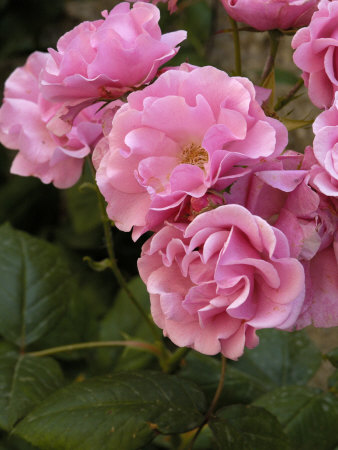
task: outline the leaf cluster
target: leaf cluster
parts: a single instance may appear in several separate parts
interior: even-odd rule
[[[322,355],[303,331],[291,333],[269,330],[260,333],[260,346],[248,352],[237,362],[228,362],[223,388],[216,408],[206,422],[205,416],[218,385],[220,376],[220,360],[191,351],[180,362],[175,374],[163,373],[155,355],[127,347],[103,348],[54,353],[52,347],[67,345],[92,339],[103,342],[136,338],[139,342],[152,341],[152,334],[124,292],[119,292],[111,305],[99,298],[106,294],[98,288],[97,273],[86,271],[86,282],[74,262],[61,248],[17,230],[6,224],[0,227],[0,334],[2,338],[0,346],[0,427],[3,431],[0,448],[13,449],[39,448],[43,450],[84,449],[119,449],[205,448],[266,450],[271,449],[333,449],[336,444],[336,426],[338,415],[335,376],[330,379],[326,390],[310,387],[308,383],[321,365]],[[145,309],[149,307],[149,299],[140,278],[133,278],[128,285]],[[324,357],[337,366],[335,349]]]

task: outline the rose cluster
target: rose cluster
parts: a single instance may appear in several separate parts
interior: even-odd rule
[[[338,54],[335,47],[338,1],[322,0],[316,13],[317,1],[231,1],[224,0],[224,6],[232,17],[262,30],[310,25],[298,31],[293,41],[295,63],[303,69],[310,97],[316,105],[327,109],[318,116],[313,125],[315,140],[303,152],[287,151],[288,131],[280,121],[267,115],[262,106],[270,91],[253,85],[246,77],[233,77],[211,66],[199,67],[186,64],[159,72],[159,68],[177,53],[179,43],[187,37],[184,31],[162,34],[158,24],[160,11],[151,3],[119,4],[109,13],[105,11],[101,20],[83,23],[59,39],[57,49],[31,55],[23,67],[16,69],[6,82],[4,103],[0,110],[0,141],[9,148],[19,150],[10,169],[14,174],[37,176],[44,182],[63,188],[73,185],[80,177],[84,158],[90,154],[96,171],[97,184],[107,203],[107,213],[121,231],[131,231],[134,241],[147,232],[154,232],[144,245],[138,264],[140,275],[147,286],[154,321],[176,345],[191,347],[205,354],[221,353],[236,360],[246,347],[252,348],[258,344],[257,330],[265,328],[299,329],[311,324],[322,328],[338,325],[338,107],[337,80]],[[264,14],[257,13],[262,3]]]

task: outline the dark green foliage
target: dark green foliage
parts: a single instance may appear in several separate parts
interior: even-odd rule
[[[14,230],[8,225],[3,225],[0,229],[0,284],[2,288],[0,292],[0,334],[8,341],[16,344],[22,349],[26,346],[36,341],[56,324],[64,312],[67,300],[71,297],[74,281],[63,252],[57,247],[19,231]]]
[[[210,421],[210,426],[214,434],[216,445],[219,450],[272,450],[287,450],[290,448],[286,437],[280,424],[275,417],[264,409],[253,406],[234,405],[221,409]]]
[[[153,372],[130,372],[114,374],[110,377],[98,378],[71,385],[57,392],[44,402],[23,420],[16,429],[17,434],[45,450],[64,450],[78,448],[85,450],[99,449],[106,450],[117,448],[135,450],[149,442],[157,433],[174,434],[190,430],[201,423],[206,406],[203,394],[193,385],[176,377]]]
[[[337,432],[338,414],[338,401],[336,397],[328,392],[323,392],[318,389],[313,389],[308,387],[292,386],[288,387],[282,387],[268,393],[259,399],[255,401],[255,405],[263,407],[277,417],[283,427],[295,449],[304,450],[331,450],[338,442]]]

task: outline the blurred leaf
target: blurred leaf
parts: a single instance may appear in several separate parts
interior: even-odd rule
[[[0,333],[9,341],[18,345],[22,348],[32,343],[48,332],[59,320],[65,309],[67,299],[71,297],[73,284],[69,267],[62,251],[58,248],[42,240],[33,237],[20,231],[15,230],[6,224],[0,227],[0,284],[2,288],[0,292]]]
[[[236,363],[232,364],[228,361],[223,388],[218,405],[225,405],[237,403],[249,403],[263,394],[268,391],[269,385],[259,378],[236,369]],[[220,361],[214,358],[191,351],[185,359],[178,376],[180,376],[196,383],[203,391],[206,395],[209,402],[211,402],[217,388],[221,371],[221,366]]]
[[[60,387],[63,382],[63,377],[62,372],[57,362],[50,358],[38,358],[27,355],[19,355],[16,351],[10,350],[0,352],[0,427],[6,430],[10,430],[15,423],[37,405],[52,392]]]
[[[338,370],[335,370],[333,374],[329,377],[328,382],[328,386],[331,392],[337,395],[338,393]]]
[[[209,425],[214,434],[218,450],[224,450],[285,450],[290,448],[286,437],[281,426],[275,417],[262,408],[252,406],[234,405],[223,408],[216,412],[215,416],[211,418]]]
[[[293,72],[279,68],[276,68],[275,71],[276,82],[278,83],[290,85],[294,85],[298,81],[299,77]]]
[[[338,368],[338,348],[334,348],[336,349],[333,349],[326,354],[327,359],[329,360],[334,367]]]
[[[284,117],[279,117],[279,120],[285,125],[289,132],[290,131],[300,128],[301,128],[312,125],[313,121],[314,120],[299,120],[291,119]]]
[[[234,364],[236,368],[253,376],[266,383],[271,387],[291,384],[302,385],[309,381],[318,369],[321,363],[321,355],[319,351],[309,338],[305,331],[300,331],[288,332],[270,329],[272,330],[263,330],[259,332],[260,342],[256,348],[250,350],[246,350],[244,355],[239,361]]]
[[[260,406],[266,409],[276,416],[283,427],[295,449],[300,450],[331,450],[337,442],[338,404],[338,399],[330,393],[326,393],[319,390],[307,387],[291,386],[279,388],[266,394],[254,402],[255,406]]]
[[[152,333],[142,317],[127,295],[124,290],[120,290],[116,298],[112,307],[108,312],[101,323],[100,340],[120,340],[127,337],[141,339],[148,341],[153,339]],[[102,364],[107,367],[114,365],[116,370],[131,370],[144,367],[153,357],[152,355],[129,348],[116,348],[109,350],[99,350],[98,353]],[[127,284],[136,297],[143,308],[148,312],[150,305],[149,295],[143,282],[139,277],[135,277]]]
[[[183,10],[180,14],[180,20],[182,28],[187,30],[188,34],[187,41],[193,46],[195,50],[200,56],[204,56],[205,50],[205,44],[210,35],[211,23],[211,11],[207,4],[203,2],[196,2]]]
[[[86,233],[101,225],[101,220],[96,192],[90,189],[80,189],[81,184],[83,183],[83,178],[81,181],[71,188],[64,191],[63,193],[66,200],[66,205],[73,229],[77,233]]]
[[[202,422],[206,405],[203,394],[192,384],[176,377],[154,372],[125,372],[72,384],[50,396],[18,425],[15,432],[22,437],[45,450],[72,450],[77,447],[83,450],[139,449],[153,439],[157,433],[172,434],[184,432],[194,428]]]
[[[36,233],[45,226],[51,223],[55,224],[57,211],[55,205],[57,205],[58,191],[51,186],[47,186],[41,183],[41,181],[32,177],[27,177],[11,176],[7,182],[0,186],[0,223],[10,221],[12,225],[24,229],[28,231],[32,230]],[[50,207],[54,204],[54,208]]]
[[[37,447],[33,446],[27,442],[17,436],[9,435],[7,438],[3,439],[0,443],[0,450],[39,450]]]
[[[0,0],[0,10],[5,8],[7,6],[8,2],[8,0]]]

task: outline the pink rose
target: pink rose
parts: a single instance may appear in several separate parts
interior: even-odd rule
[[[20,150],[12,163],[11,172],[18,175],[39,177],[44,183],[53,182],[56,187],[66,188],[76,183],[82,172],[84,157],[88,155],[102,133],[102,128],[99,122],[100,114],[96,115],[99,106],[95,105],[85,109],[78,115],[70,132],[65,135],[58,135],[51,131],[49,125],[60,105],[47,102],[40,94],[38,80],[40,72],[50,57],[47,53],[36,52],[29,56],[25,65],[15,70],[6,81],[4,102],[0,110],[0,141],[7,148]]]
[[[171,14],[177,11],[177,1],[179,0],[144,0],[145,2],[149,2],[148,1],[156,5],[159,3],[168,3],[168,10],[169,10]],[[129,1],[133,2],[136,0],[131,0]]]
[[[338,89],[337,67],[338,65],[338,35],[337,31],[338,15],[338,1],[321,0],[319,4],[319,11],[314,13],[309,26],[298,31],[294,37],[292,42],[292,46],[295,50],[293,58],[295,63],[303,72],[302,76],[307,87],[309,96],[312,102],[319,108],[327,108],[331,106],[333,102],[335,93]]]
[[[109,14],[105,10],[103,14],[104,20],[82,23],[60,38],[57,45],[58,52],[50,48],[51,58],[41,76],[41,91],[48,100],[74,103],[91,98],[117,98],[133,88],[149,82],[154,78],[160,66],[172,58],[179,51],[177,45],[186,38],[186,31],[178,31],[162,35],[158,23],[160,15],[158,8],[151,4],[136,2],[130,10],[130,3],[124,2],[114,7]]]
[[[127,104],[120,108],[114,117],[112,130],[109,136],[109,150],[104,155],[97,170],[97,183],[108,204],[107,212],[118,228],[126,232],[133,227],[135,239],[147,230],[155,230],[167,220],[177,220],[190,197],[199,198],[205,196],[210,188],[220,191],[229,188],[235,181],[249,173],[252,165],[257,165],[261,158],[275,157],[283,151],[287,141],[287,131],[280,122],[265,115],[256,98],[255,88],[247,78],[230,77],[225,73],[212,67],[203,67],[192,70],[170,70],[161,75],[152,85],[129,95]]]
[[[314,183],[323,194],[338,198],[338,92],[337,92],[334,103],[330,109],[321,113],[316,119],[313,125],[313,129],[315,134],[315,138],[313,144],[313,152],[316,159],[320,166],[319,170],[317,169],[313,176]]]
[[[295,326],[298,330],[310,325],[326,328],[338,326],[338,230],[333,244],[327,248],[317,253],[311,261],[304,262],[304,266],[306,277],[306,298],[300,315]]]
[[[312,15],[317,8],[318,0],[222,0],[223,5],[230,16],[237,21],[243,22],[261,31],[280,28],[281,29],[295,28],[307,25],[310,21]]]
[[[286,329],[294,325],[303,303],[304,295],[304,273],[302,265],[290,256],[288,243],[284,234],[259,217],[253,215],[244,207],[237,205],[226,205],[199,215],[189,225],[175,224],[165,226],[144,244],[141,257],[138,262],[139,272],[150,294],[152,316],[155,322],[176,345],[191,347],[202,353],[213,354],[221,352],[228,358],[235,359],[242,355],[245,346],[252,348],[258,344],[258,339],[255,333],[255,329],[272,328]]]
[[[320,251],[332,244],[334,234],[338,228],[338,224],[337,205],[329,198],[310,187],[305,180],[292,192],[288,196],[284,206],[281,210],[275,226],[285,233],[290,245],[291,256],[295,257],[300,260],[310,260]]]

